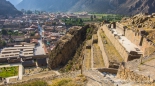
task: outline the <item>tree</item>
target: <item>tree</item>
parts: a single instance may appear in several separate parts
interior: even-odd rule
[[[6,46],[6,42],[4,41],[2,41],[2,46]]]
[[[20,12],[25,13],[25,10],[23,9],[20,10],[22,11]]]
[[[93,15],[90,16],[91,21],[93,21]]]
[[[94,19],[96,19],[96,15],[94,15]]]
[[[33,32],[29,35],[31,36],[35,36],[35,33]]]
[[[27,10],[26,14],[27,13],[28,14],[32,14],[32,11],[31,10]]]
[[[83,21],[80,17],[79,22],[81,24],[83,24]]]
[[[3,35],[7,35],[7,30],[3,29],[2,28],[2,33]]]

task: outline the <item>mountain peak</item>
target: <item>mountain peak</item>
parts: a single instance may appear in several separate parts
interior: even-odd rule
[[[15,8],[9,1],[4,0],[0,0],[0,15],[21,15],[22,13]]]

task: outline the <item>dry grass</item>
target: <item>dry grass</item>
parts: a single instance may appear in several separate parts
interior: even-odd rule
[[[102,31],[101,30],[100,34],[102,38],[103,44],[105,41],[105,39],[107,43],[103,45],[105,46],[104,47],[110,62],[114,62],[119,63],[123,61],[122,57],[120,55],[111,42],[106,36],[104,32]]]
[[[49,86],[85,86],[86,81],[87,83],[87,79],[84,75],[80,75],[75,78],[65,78],[57,79],[53,80],[51,85]]]
[[[10,85],[8,86],[49,86],[46,81],[38,80],[33,80],[31,81],[22,83]]]
[[[146,47],[145,54],[146,55],[148,56],[154,53],[155,49],[155,47],[148,47],[147,49]]]
[[[86,69],[90,69],[91,67],[91,50],[89,49],[85,49],[84,52],[84,57],[85,55],[84,60],[84,65]]]
[[[94,68],[103,68],[104,66],[104,61],[102,55],[102,54],[98,45],[99,44],[93,44],[93,47],[94,49],[93,53],[94,57],[93,55],[94,63]]]

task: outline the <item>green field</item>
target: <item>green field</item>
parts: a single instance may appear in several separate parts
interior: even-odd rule
[[[97,21],[101,21],[101,22],[105,20],[111,22],[121,21],[120,20],[124,17],[122,15],[114,14],[90,14],[90,18],[82,18],[84,22]],[[92,20],[91,18],[92,15]]]
[[[0,68],[0,77],[5,78],[13,76],[17,76],[18,74],[18,68],[20,67],[17,66],[15,67],[6,67]]]

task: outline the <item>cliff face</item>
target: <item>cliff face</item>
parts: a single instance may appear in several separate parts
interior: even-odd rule
[[[59,40],[55,48],[53,48],[55,49],[51,51],[49,61],[49,68],[56,68],[60,66],[65,66],[66,63],[71,59],[72,59],[77,49],[83,42],[86,38],[86,31],[88,26],[84,26],[86,27],[74,27],[70,29],[68,33]]]
[[[21,15],[22,13],[15,8],[11,3],[5,0],[0,0],[0,15]]]

